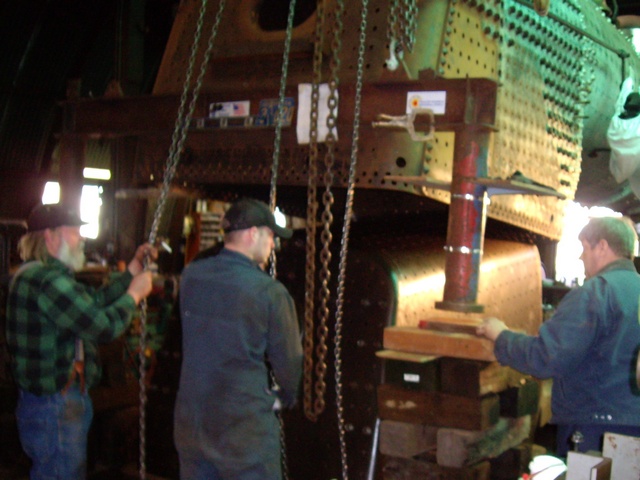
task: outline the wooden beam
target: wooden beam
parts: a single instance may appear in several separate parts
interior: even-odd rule
[[[486,361],[496,361],[493,351],[493,342],[487,339],[468,334],[436,332],[415,327],[388,327],[384,329],[383,340],[383,348],[428,355],[435,355]]]
[[[389,420],[382,420],[380,427],[380,438],[379,449],[381,454],[403,458],[411,458],[415,456],[426,452],[431,451],[435,459],[435,454],[437,442],[437,427],[419,424]]]
[[[499,393],[511,387],[519,386],[526,376],[509,367],[503,366],[496,362],[487,362],[447,357],[442,357],[439,361],[441,376],[441,391],[448,394],[472,397],[479,397],[491,393]]]
[[[390,384],[378,385],[378,413],[381,419],[443,427],[457,428],[471,430],[481,430],[491,427],[499,420],[499,399],[497,395],[490,395],[476,399],[443,394],[439,392],[430,392],[410,390]]]

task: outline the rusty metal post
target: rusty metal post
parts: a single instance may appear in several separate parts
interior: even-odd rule
[[[476,303],[486,220],[486,213],[488,198],[486,188],[476,183],[474,179],[486,177],[489,133],[486,128],[475,124],[471,124],[456,132],[455,146],[447,236],[445,268],[445,283],[443,301],[436,303],[436,308],[461,312],[483,312],[483,306]]]

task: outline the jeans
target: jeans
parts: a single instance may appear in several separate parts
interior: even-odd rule
[[[93,414],[93,407],[89,394],[81,392],[77,386],[71,386],[64,393],[60,392],[52,395],[39,396],[20,390],[16,412],[20,441],[25,452],[32,461],[30,480],[82,480],[86,479],[87,447],[87,437]]]

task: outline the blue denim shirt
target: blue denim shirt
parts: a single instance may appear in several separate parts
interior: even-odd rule
[[[185,269],[181,278],[180,307],[183,336],[183,359],[174,417],[176,446],[181,454],[199,458],[216,466],[222,475],[232,479],[241,470],[253,465],[274,463],[279,470],[280,454],[278,421],[273,411],[275,396],[269,390],[269,372],[264,357],[268,359],[280,389],[278,394],[285,407],[295,403],[302,370],[302,347],[294,302],[284,286],[264,272],[250,258],[224,248],[217,256],[194,262]]]
[[[579,287],[569,292],[561,302],[552,318],[541,325],[538,336],[530,336],[510,331],[503,331],[496,340],[495,353],[499,362],[539,378],[553,378],[552,397],[552,422],[560,424],[591,424],[640,425],[640,396],[635,379],[635,365],[640,342],[639,304],[640,294],[640,278],[631,260],[622,259],[611,263]]]

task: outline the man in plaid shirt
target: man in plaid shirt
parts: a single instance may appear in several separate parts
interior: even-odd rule
[[[147,244],[140,246],[125,272],[113,278],[109,284],[97,290],[76,281],[73,271],[82,268],[84,261],[84,242],[80,232],[81,221],[77,214],[61,205],[45,205],[34,209],[27,222],[28,231],[20,240],[18,248],[24,263],[14,276],[8,293],[6,336],[12,362],[12,370],[19,394],[16,414],[21,443],[32,462],[31,479],[84,479],[86,475],[86,443],[94,410],[87,390],[99,381],[100,371],[97,360],[97,344],[111,341],[121,335],[129,325],[136,305],[151,292],[151,273],[144,270],[143,262],[146,254],[157,255],[156,251]]]

